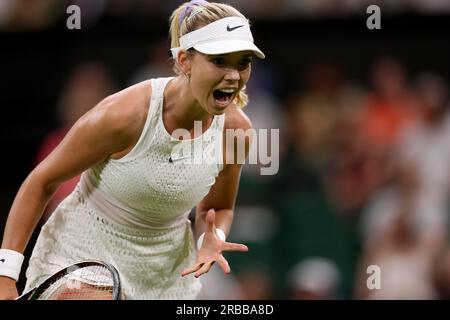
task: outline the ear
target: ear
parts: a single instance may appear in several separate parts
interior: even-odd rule
[[[191,65],[191,60],[190,60],[186,51],[187,50],[180,50],[178,53],[178,62],[180,70],[185,74],[189,74],[190,73]]]

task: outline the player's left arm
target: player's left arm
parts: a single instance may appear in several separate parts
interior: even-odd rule
[[[227,235],[229,234],[233,219],[234,209],[236,199],[238,192],[240,179],[243,163],[248,156],[251,144],[251,135],[247,134],[240,137],[233,135],[232,141],[227,142],[225,131],[224,133],[224,168],[217,178],[215,183],[208,194],[196,207],[195,232],[196,239],[206,230],[205,226],[206,216],[209,210],[215,210],[215,226],[223,231]],[[225,130],[235,130],[240,129],[242,134],[253,128],[251,122],[248,118],[240,109],[235,108],[227,113],[226,116]],[[244,155],[245,159],[238,159],[238,155],[243,152],[238,148],[244,148],[245,152]],[[232,159],[231,163],[227,163]]]
[[[217,233],[216,228],[222,230],[225,234],[229,233],[233,219],[234,206],[237,195],[242,166],[248,155],[251,143],[251,136],[246,135],[244,139],[234,136],[233,139],[234,143],[224,143],[224,159],[227,159],[228,152],[233,151],[233,162],[228,164],[224,161],[225,165],[208,194],[197,206],[196,210],[195,233],[197,238],[202,235],[201,245],[198,251],[195,264],[182,271],[182,276],[193,273],[196,278],[208,272],[213,264],[217,262],[225,273],[230,273],[230,268],[228,263],[222,254],[225,251],[239,251],[244,252],[249,250],[245,245],[223,241]],[[242,132],[252,128],[251,123],[241,110],[236,109],[227,115],[228,119],[224,129],[242,129]],[[238,148],[245,148],[245,159],[237,159],[238,152]]]

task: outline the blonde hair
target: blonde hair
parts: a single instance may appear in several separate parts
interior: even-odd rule
[[[218,20],[229,17],[239,17],[247,19],[243,14],[233,7],[227,4],[201,1],[201,4],[189,2],[186,2],[177,8],[172,14],[170,18],[170,30],[171,48],[175,48],[180,46],[179,39],[182,36]],[[234,101],[237,106],[241,108],[245,107],[248,103],[249,100],[244,87],[239,92]],[[178,74],[180,73],[175,62],[174,71]]]

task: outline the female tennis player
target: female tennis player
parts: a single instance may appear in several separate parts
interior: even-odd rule
[[[240,108],[246,104],[245,85],[250,78],[252,56],[264,58],[264,54],[254,45],[248,21],[242,14],[229,5],[199,1],[191,1],[180,6],[172,13],[170,29],[172,50],[177,77],[152,79],[130,87],[106,98],[77,121],[57,148],[31,172],[19,190],[9,213],[0,253],[0,299],[12,299],[18,296],[16,285],[21,268],[24,250],[49,198],[63,181],[82,173],[81,179],[74,191],[58,206],[42,229],[35,246],[26,273],[27,281],[25,291],[37,285],[58,270],[80,260],[101,260],[118,268],[125,299],[194,299],[201,289],[200,276],[209,271],[215,261],[227,274],[231,270],[222,253],[226,251],[247,251],[246,245],[225,242],[233,217],[233,211],[242,164],[223,161],[238,147],[225,143],[225,129],[251,129],[251,123]],[[197,239],[197,251],[188,216],[192,207],[196,207],[195,233]],[[172,134],[179,129],[185,129],[189,137],[177,138]],[[201,121],[202,131],[195,136],[194,121]],[[250,141],[246,138],[245,149],[248,154]]]

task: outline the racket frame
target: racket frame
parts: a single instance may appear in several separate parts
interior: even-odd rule
[[[56,281],[66,275],[68,270],[73,271],[81,268],[93,266],[100,266],[104,267],[110,271],[112,278],[113,283],[112,298],[111,300],[120,300],[121,296],[121,292],[120,277],[118,272],[116,268],[112,265],[101,261],[93,260],[89,260],[87,261],[83,261],[76,263],[64,268],[50,276],[43,282],[39,285],[28,291],[17,298],[16,300],[37,300],[42,294],[46,290]]]

